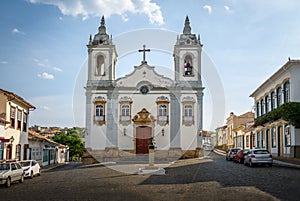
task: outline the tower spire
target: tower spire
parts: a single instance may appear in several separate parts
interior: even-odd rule
[[[186,16],[184,29],[183,30],[183,34],[191,34],[191,29],[189,20],[188,16]]]
[[[102,34],[106,34],[106,31],[105,20],[104,16],[102,16],[100,25],[98,29],[99,33]]]

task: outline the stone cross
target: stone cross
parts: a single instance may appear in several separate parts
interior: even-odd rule
[[[138,50],[138,52],[143,52],[143,59],[142,64],[147,63],[146,58],[146,52],[150,52],[150,49],[145,49],[146,47],[146,45],[143,45],[143,49],[142,50]]]

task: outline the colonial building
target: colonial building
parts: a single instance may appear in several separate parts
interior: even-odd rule
[[[35,107],[16,94],[2,89],[0,89],[0,160],[19,160],[28,159],[29,157],[28,132],[28,119],[30,111],[34,110]]]
[[[247,112],[243,114],[238,116],[231,112],[229,117],[227,118],[226,139],[227,148],[231,148],[235,147],[236,143],[239,143],[239,146],[242,146],[243,142],[243,138],[237,138],[237,131],[241,129],[241,126],[245,125],[247,123],[253,122],[254,120],[254,113],[252,112]],[[240,141],[235,141],[235,139],[238,140]]]
[[[91,153],[98,156],[98,160],[105,160],[112,157],[118,157],[129,154],[148,154],[149,141],[153,138],[156,149],[156,157],[179,157],[186,151],[194,151],[202,146],[202,135],[201,137],[203,106],[203,89],[201,78],[201,56],[202,46],[199,35],[192,34],[189,19],[186,17],[183,31],[174,42],[174,80],[157,73],[155,67],[147,63],[145,54],[151,50],[145,48],[136,51],[143,52],[143,59],[140,65],[134,66],[131,73],[124,77],[116,78],[117,48],[113,43],[112,37],[106,31],[105,19],[102,17],[98,32],[94,37],[90,36],[88,46],[88,79],[86,87],[86,135],[85,147]]]
[[[280,112],[279,108],[283,108],[291,102],[295,102],[299,104],[300,100],[300,60],[290,60],[282,66],[279,70],[272,75],[249,96],[253,97],[256,111],[255,114],[256,120],[255,124],[256,126],[254,131],[256,142],[256,146],[266,148],[275,156],[286,157],[296,157],[300,158],[300,128],[296,128],[295,125],[288,124],[290,123],[283,118],[273,118],[279,113],[279,117],[283,117],[283,113]],[[294,115],[299,116],[299,110]],[[264,119],[267,115],[270,119]],[[263,119],[265,122],[260,123]],[[284,112],[284,113],[288,113],[288,111]]]

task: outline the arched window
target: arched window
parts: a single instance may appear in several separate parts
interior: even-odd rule
[[[260,105],[258,101],[256,104],[256,116],[259,117],[260,115]]]
[[[264,100],[262,98],[260,102],[261,111],[261,115],[264,115],[265,114],[264,109]]]
[[[167,106],[165,105],[159,105],[159,116],[167,116]]]
[[[279,87],[278,87],[276,91],[277,97],[277,107],[279,107],[282,103],[282,90],[281,86]]]
[[[128,116],[126,117],[130,116],[130,106],[126,104],[127,105],[122,105],[122,109],[121,114],[122,112],[122,116]]]
[[[104,109],[103,105],[96,105],[96,116],[104,116]]]
[[[290,100],[290,85],[289,81],[286,81],[284,84],[284,103],[291,101]]]
[[[192,57],[189,55],[187,55],[184,60],[184,75],[193,75],[193,68]]]
[[[193,115],[193,109],[192,105],[185,105],[184,108],[184,116],[187,117],[192,117]]]
[[[105,75],[104,58],[102,55],[100,55],[97,57],[97,61],[95,74],[98,76],[103,76]]]
[[[270,97],[271,101],[271,111],[273,111],[275,107],[275,102],[276,98],[275,95],[275,91],[272,91],[271,94],[271,99]]]
[[[265,113],[268,113],[269,111],[269,95],[266,95],[265,98],[264,103],[265,101]]]

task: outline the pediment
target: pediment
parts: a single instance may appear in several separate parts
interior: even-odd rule
[[[159,74],[155,71],[155,67],[151,66],[147,64],[143,64],[135,67],[133,72],[127,75],[116,80],[116,87],[138,87],[143,83],[150,83],[154,87],[162,87],[169,88],[174,85],[174,81],[173,80],[169,78]]]

